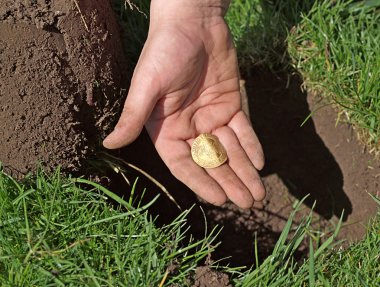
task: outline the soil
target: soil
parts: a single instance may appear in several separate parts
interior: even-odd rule
[[[200,239],[217,224],[224,228],[218,238],[221,242],[212,255],[212,260],[224,259],[221,263],[233,266],[252,266],[254,259],[254,241],[257,236],[260,260],[264,259],[272,250],[292,209],[293,203],[310,194],[295,221],[299,221],[302,215],[308,213],[315,202],[313,226],[328,232],[332,230],[344,209],[344,226],[340,234],[341,239],[356,240],[363,237],[368,220],[377,213],[377,206],[368,194],[380,194],[380,163],[373,158],[357,140],[352,127],[341,121],[337,123],[337,112],[330,106],[317,110],[311,119],[301,126],[305,118],[322,104],[319,98],[302,90],[302,81],[296,75],[276,74],[257,67],[251,74],[245,75],[247,95],[246,108],[264,148],[266,156],[266,166],[261,173],[268,194],[264,202],[258,202],[251,210],[241,210],[229,202],[222,207],[210,206],[199,199],[186,187],[172,176],[159,157],[145,131],[133,145],[113,153],[118,156],[148,172],[165,186],[183,209],[192,208],[189,218],[192,235]],[[56,0],[42,1],[4,0],[0,7],[0,160],[12,174],[18,176],[34,170],[38,160],[46,167],[62,166],[63,170],[82,172],[85,161],[99,145],[99,141],[112,127],[125,97],[129,78],[122,49],[118,26],[108,1],[94,0],[60,1]],[[194,286],[230,286],[228,277],[210,268],[206,265],[197,269],[194,278]],[[152,214],[159,214],[157,224],[165,224],[174,219],[181,211],[163,194],[151,210]],[[156,185],[131,169],[127,175],[132,182],[139,175],[137,190],[142,193],[146,187],[145,200],[149,200],[161,192]],[[111,188],[126,196],[130,188],[121,177],[113,177]],[[301,258],[307,250],[303,245],[298,254]]]
[[[6,0],[1,2],[0,10],[0,161],[16,177],[36,169],[37,162],[46,167],[60,167],[71,172],[82,170],[84,161],[95,147],[99,145],[99,141],[112,127],[124,98],[128,80],[118,25],[110,5],[109,1],[96,0],[60,1],[56,0],[40,1]]]
[[[225,274],[216,271],[211,269],[210,267],[204,266],[202,267],[198,267],[195,272],[195,276],[194,277],[195,281],[193,285],[195,287],[232,287],[232,286],[229,282],[229,277]]]

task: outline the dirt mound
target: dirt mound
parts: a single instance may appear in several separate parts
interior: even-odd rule
[[[110,129],[114,123],[118,111],[126,93],[128,75],[124,72],[126,67],[117,23],[109,1],[95,0],[61,1],[62,0],[40,1],[5,0],[0,5],[0,160],[15,176],[34,170],[38,161],[48,167],[62,166],[64,170],[76,171],[80,168],[84,160]]]

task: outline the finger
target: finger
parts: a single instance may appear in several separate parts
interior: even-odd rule
[[[231,128],[227,127],[223,127],[213,132],[220,140],[227,150],[229,161],[228,163],[231,168],[244,184],[247,188],[255,201],[262,201],[265,197],[265,189],[258,173],[256,169],[240,144],[240,143],[234,132]]]
[[[135,140],[141,132],[145,123],[148,119],[157,101],[159,90],[158,81],[155,81],[154,71],[148,69],[152,68],[147,68],[140,64],[136,69],[132,79],[130,89],[120,118],[114,130],[103,142],[104,146],[109,149],[114,149],[122,147],[129,144]]]
[[[251,125],[249,121],[243,111],[240,111],[234,116],[228,125],[233,130],[237,137],[241,145],[245,151],[251,161],[257,170],[261,170],[264,166],[265,160],[263,150],[258,138]]]
[[[156,142],[156,147],[161,157],[170,170],[173,175],[187,186],[200,197],[212,204],[220,206],[226,202],[227,198],[226,194],[216,181],[206,173],[204,169],[195,164],[191,157],[190,148],[186,142],[178,141],[167,141],[161,142]]]
[[[234,172],[228,164],[224,164],[216,168],[206,170],[209,175],[220,185],[226,194],[229,199],[238,206],[245,209],[251,208],[254,202],[253,198],[248,189]]]

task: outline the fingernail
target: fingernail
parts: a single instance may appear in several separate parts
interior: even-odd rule
[[[103,146],[107,148],[108,148],[111,143],[112,143],[112,139],[114,132],[111,132],[103,141]]]

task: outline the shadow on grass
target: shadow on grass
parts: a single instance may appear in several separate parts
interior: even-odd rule
[[[287,52],[287,45],[286,40],[288,33],[294,25],[300,22],[302,14],[307,14],[309,10],[313,7],[315,0],[309,0],[305,1],[295,0],[284,1],[280,0],[233,0],[231,6],[226,18],[229,24],[237,48],[240,66],[244,70],[249,70],[251,66],[264,65],[276,70],[288,69],[290,57]]]

